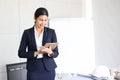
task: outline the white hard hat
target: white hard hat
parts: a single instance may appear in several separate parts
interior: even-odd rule
[[[96,67],[93,72],[92,75],[98,77],[110,77],[110,73],[109,68],[103,65],[99,65],[101,66]]]

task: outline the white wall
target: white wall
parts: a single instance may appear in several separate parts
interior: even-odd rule
[[[95,36],[95,44],[96,52],[95,50],[96,56],[96,64],[99,65],[104,64],[110,67],[118,67],[116,68],[120,67],[120,57],[119,59],[120,55],[120,0],[93,0],[93,18],[94,22]]]
[[[77,1],[71,0],[11,0],[0,0],[0,57],[1,55],[0,62],[0,80],[7,80],[6,68],[6,64],[16,63],[18,62],[25,61],[24,59],[20,59],[17,54],[18,49],[20,41],[21,35],[24,29],[27,28],[32,27],[34,23],[34,13],[36,9],[37,8],[42,6],[47,8],[48,9],[50,14],[50,18],[63,18],[67,17],[68,18],[79,17],[84,16],[84,0],[75,0]]]
[[[11,0],[13,1],[5,0],[7,1],[3,0],[0,0],[0,11],[1,9],[0,14],[0,58],[1,56],[0,61],[0,80],[6,80],[6,66],[5,66],[6,64],[15,62],[19,61],[19,58],[17,56],[17,52],[19,40],[19,24],[18,26],[19,22],[18,9],[18,0]]]

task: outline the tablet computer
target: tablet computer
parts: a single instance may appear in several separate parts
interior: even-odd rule
[[[54,50],[58,45],[58,43],[56,42],[54,43],[46,43],[44,46],[47,48],[51,46],[52,50]]]

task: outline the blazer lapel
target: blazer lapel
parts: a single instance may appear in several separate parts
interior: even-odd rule
[[[42,44],[43,46],[46,42],[47,36],[48,34],[47,33],[47,29],[48,28],[44,27],[44,31],[43,36]]]
[[[37,47],[35,37],[34,32],[34,28],[35,27],[31,28],[31,39],[34,45],[33,47],[37,50]]]

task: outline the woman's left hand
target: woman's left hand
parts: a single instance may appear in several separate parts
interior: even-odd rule
[[[46,52],[47,54],[48,52],[48,55],[52,54],[53,52],[51,48],[51,46],[47,47],[49,48],[45,48]]]

